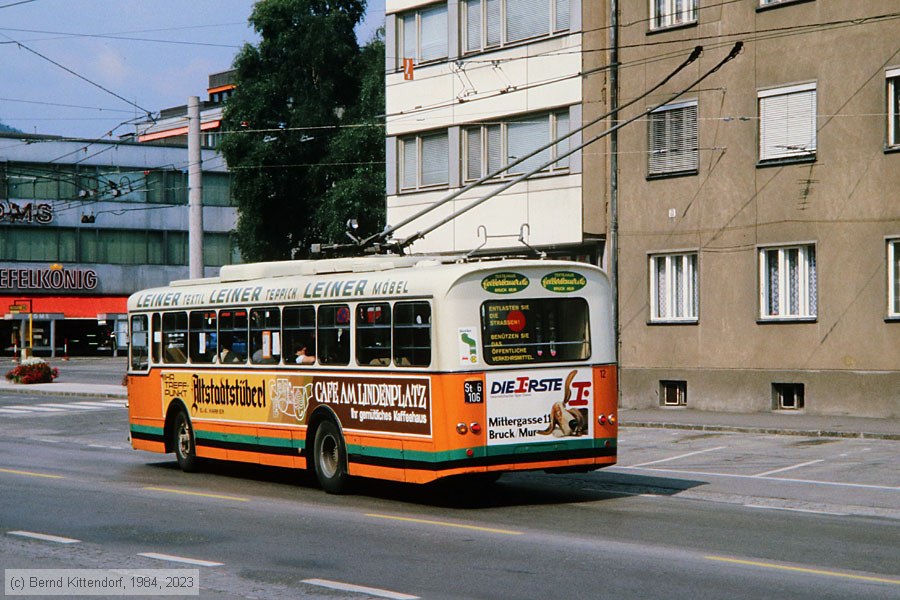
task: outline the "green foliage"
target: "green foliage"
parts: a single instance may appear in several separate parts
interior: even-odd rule
[[[295,252],[305,253],[311,243],[323,241],[323,233],[332,236],[332,220],[351,211],[343,203],[367,204],[377,197],[378,211],[383,212],[383,128],[374,128],[379,139],[377,150],[367,133],[358,139],[343,138],[352,129],[339,126],[383,113],[383,40],[379,49],[359,49],[353,29],[365,13],[365,0],[263,0],[257,3],[249,20],[261,37],[259,46],[245,45],[236,58],[236,88],[225,107],[224,129],[230,132],[220,146],[232,172],[233,192],[238,203],[237,244],[246,261],[290,259]],[[333,163],[380,161],[381,181],[373,182],[379,175],[361,170],[332,167]],[[374,83],[362,80],[361,73],[368,73],[377,51],[380,91],[366,88]],[[363,181],[346,181],[347,177],[363,177]],[[376,113],[371,111],[381,93]]]

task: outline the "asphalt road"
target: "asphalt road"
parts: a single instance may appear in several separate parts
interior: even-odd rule
[[[0,568],[98,568],[199,569],[201,597],[222,598],[678,598],[900,598],[900,442],[698,433],[647,429],[622,429],[619,467],[586,475],[514,474],[482,493],[364,481],[352,496],[329,496],[304,481],[300,472],[216,463],[200,474],[180,473],[172,457],[132,451],[126,440],[127,411],[117,401],[0,395],[0,408],[23,407],[0,417]],[[34,533],[66,539],[37,539]]]

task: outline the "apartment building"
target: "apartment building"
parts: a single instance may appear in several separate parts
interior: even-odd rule
[[[629,112],[664,104],[645,119],[623,129],[619,137],[619,276],[622,404],[627,407],[677,406],[726,411],[803,411],[807,413],[900,418],[900,44],[900,11],[892,0],[742,0],[647,0],[620,2],[620,101],[637,98],[673,70],[698,44],[704,47],[703,57]],[[683,96],[669,101],[670,96],[719,61],[738,39],[744,43],[742,54]]]
[[[607,110],[608,73],[604,48],[608,34],[606,2],[582,0],[386,0],[386,89],[387,223],[395,225],[422,211],[427,213],[396,231],[395,239],[404,240],[437,224],[441,220],[459,211],[461,215],[425,235],[411,246],[413,252],[461,253],[476,250],[499,253],[528,251],[525,244],[555,256],[566,256],[596,263],[603,258],[606,243],[608,182],[608,149],[605,140],[566,156],[568,151],[602,130],[600,125],[576,134],[449,202],[440,202],[451,193],[573,130]],[[469,211],[464,210],[472,202],[543,163],[550,163],[540,172]]]

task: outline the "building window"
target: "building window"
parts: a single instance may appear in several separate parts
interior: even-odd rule
[[[795,319],[814,318],[817,314],[817,273],[815,245],[807,245],[773,248],[760,249],[761,319]]]
[[[411,58],[418,64],[448,58],[448,27],[447,4],[440,4],[404,13],[398,17],[397,52],[397,68],[402,68],[403,58]]]
[[[698,257],[697,253],[683,253],[651,256],[651,321],[696,321],[698,317]]]
[[[674,406],[687,406],[686,392],[687,388],[687,382],[682,380],[663,380],[659,382],[660,384],[660,405],[669,407]]]
[[[900,69],[894,69],[886,72],[887,90],[887,116],[888,140],[887,142],[889,147],[896,147],[900,146]]]
[[[531,115],[513,120],[468,127],[463,130],[464,146],[464,180],[469,181],[476,180],[491,173],[546,144],[570,132],[570,123],[568,110],[545,114]],[[526,173],[569,151],[569,140],[566,139],[527,159],[499,176],[503,178]],[[542,169],[550,172],[568,169],[569,164],[567,156]]]
[[[900,318],[900,240],[896,239],[888,241],[888,316],[891,318]]]
[[[651,0],[651,29],[657,29],[693,23],[697,22],[697,0]]]
[[[661,107],[649,115],[648,130],[648,174],[652,176],[698,171],[699,163],[698,126],[698,110],[696,101]]]
[[[816,122],[816,86],[814,83],[758,92],[760,124],[759,135],[759,155],[760,161],[815,157],[817,141]]]
[[[804,384],[800,383],[772,383],[772,398],[773,410],[800,410],[804,408]]]
[[[448,135],[445,131],[440,133],[420,134],[406,137],[399,139],[400,149],[400,190],[412,190],[437,186],[446,186],[449,182],[449,144]]]
[[[570,13],[569,0],[463,0],[463,18],[462,47],[466,53],[485,50],[524,40],[569,30],[570,24]]]

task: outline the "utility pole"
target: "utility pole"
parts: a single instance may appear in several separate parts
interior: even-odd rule
[[[189,211],[189,277],[193,279],[202,278],[204,274],[203,261],[203,221],[202,188],[201,130],[200,119],[199,97],[191,95],[188,99],[188,165]]]

